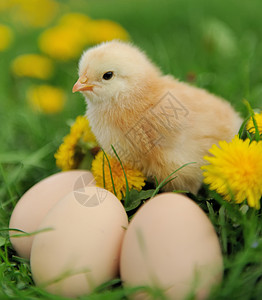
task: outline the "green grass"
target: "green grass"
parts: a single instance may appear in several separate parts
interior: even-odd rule
[[[214,1],[198,0],[155,1],[143,0],[126,1],[116,0],[95,0],[89,1],[79,0],[77,1],[65,1],[64,11],[74,11],[85,12],[93,18],[110,19],[119,22],[129,33],[133,42],[142,48],[162,69],[164,73],[170,73],[182,80],[187,81],[190,75],[195,79],[193,83],[229,100],[244,118],[249,113],[241,100],[247,99],[253,108],[262,108],[262,23],[261,18],[262,4],[260,0],[245,1],[229,0]],[[16,31],[16,41],[9,50],[0,54],[0,212],[0,228],[7,228],[10,216],[16,203],[26,190],[42,179],[58,171],[53,155],[69,128],[68,124],[78,115],[84,114],[85,106],[83,98],[79,95],[70,93],[77,76],[77,60],[66,63],[56,63],[56,76],[48,82],[63,87],[68,97],[65,109],[57,115],[49,116],[33,112],[25,101],[25,92],[27,87],[40,81],[28,79],[20,79],[13,76],[10,71],[10,64],[13,58],[22,53],[37,51],[36,40],[41,30],[33,31],[22,29]],[[225,270],[223,283],[210,295],[210,299],[262,299],[262,223],[261,212],[250,209],[245,213],[239,210],[239,206],[227,203],[209,193],[204,186],[199,196],[193,198],[206,212],[214,225],[220,240],[223,253]],[[28,261],[17,257],[9,241],[7,231],[0,231],[0,299],[63,299],[47,293],[33,284]],[[117,280],[113,289],[103,289],[80,299],[122,299],[134,290],[123,289]],[[13,26],[6,14],[0,14],[0,21]],[[210,37],[211,28],[216,31],[215,37]]]

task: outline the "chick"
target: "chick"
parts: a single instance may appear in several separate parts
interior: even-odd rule
[[[179,81],[170,75],[164,76],[158,67],[153,64],[142,51],[130,44],[117,41],[111,41],[96,46],[83,53],[79,63],[79,78],[73,87],[73,92],[80,91],[84,96],[87,103],[87,115],[92,129],[100,145],[108,152],[112,152],[111,145],[115,148],[123,163],[131,163],[148,177],[156,177],[159,183],[174,171],[186,163],[195,162],[182,168],[176,173],[177,177],[165,186],[165,191],[182,190],[197,194],[202,182],[202,173],[200,168],[204,163],[203,156],[206,155],[211,146],[221,140],[229,141],[237,133],[242,121],[238,114],[234,111],[230,104],[223,99],[209,93],[204,90]]]

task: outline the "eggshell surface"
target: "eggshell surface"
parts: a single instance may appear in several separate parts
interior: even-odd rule
[[[180,300],[184,299],[192,292],[196,295],[196,299],[206,299],[208,296],[213,285],[220,282],[222,278],[223,264],[219,242],[213,226],[203,211],[190,199],[182,195],[171,193],[165,193],[155,197],[144,204],[134,216],[126,232],[121,251],[120,268],[121,278],[126,286],[135,286],[146,285],[161,288],[169,299],[176,300]],[[133,299],[151,299],[144,293],[138,293]]]
[[[119,274],[119,260],[122,241],[128,222],[126,213],[120,201],[111,193],[103,189],[96,187],[88,187],[84,192],[76,191],[69,194],[55,205],[43,221],[39,228],[52,228],[53,230],[41,233],[34,238],[30,260],[33,278],[36,284],[44,287],[48,292],[68,297],[75,297],[89,293],[96,287],[104,282],[112,279]]]
[[[9,222],[9,228],[13,228],[21,230],[27,233],[36,232],[43,219],[51,208],[62,198],[69,193],[80,188],[84,189],[87,185],[95,185],[95,181],[92,172],[80,170],[74,170],[72,171],[61,172],[50,176],[39,182],[29,189],[20,199],[14,209]],[[11,231],[9,233],[11,242],[18,255],[25,258],[30,258],[31,246],[35,235],[20,237],[12,237],[12,235],[19,235],[19,232],[9,230]]]

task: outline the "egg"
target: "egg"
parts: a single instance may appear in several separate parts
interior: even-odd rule
[[[71,193],[57,203],[47,215],[41,224],[39,229],[51,228],[51,230],[43,232],[35,236],[32,247],[30,262],[32,274],[35,284],[45,288],[48,292],[59,295],[69,297],[75,297],[90,293],[96,287],[101,284],[118,276],[121,245],[126,228],[128,225],[128,219],[124,208],[120,201],[111,193],[102,188],[94,187],[88,187],[84,192],[80,190]]]
[[[73,190],[82,189],[84,190],[87,185],[95,185],[95,181],[92,172],[80,170],[74,170],[72,171],[61,172],[50,176],[39,182],[29,189],[19,200],[12,213],[9,224],[9,228],[22,230],[27,233],[35,232],[38,228],[41,222],[50,209],[62,198]],[[19,237],[21,233],[10,230],[9,232],[11,243],[19,256],[29,259],[34,235]],[[19,236],[17,237],[11,237],[14,235]]]
[[[121,252],[120,265],[120,272],[121,278],[126,286],[150,286],[154,288],[160,288],[168,299],[176,300],[180,300],[184,299],[192,293],[196,295],[196,299],[206,299],[208,296],[213,285],[218,283],[222,280],[223,264],[220,246],[216,233],[210,221],[203,211],[190,199],[185,196],[173,193],[163,193],[153,198],[147,202],[140,208],[131,221],[124,238]],[[144,292],[140,292],[135,295],[134,299],[152,299]]]

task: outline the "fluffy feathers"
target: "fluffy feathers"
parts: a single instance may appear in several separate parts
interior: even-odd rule
[[[203,156],[207,154],[212,145],[220,140],[231,140],[238,131],[241,124],[241,119],[228,102],[203,90],[178,81],[171,76],[164,76],[158,68],[137,48],[129,44],[116,41],[101,44],[88,50],[82,55],[79,65],[79,78],[72,91],[81,91],[85,97],[87,104],[87,116],[93,131],[99,143],[107,152],[111,152],[111,144],[113,145],[124,163],[132,163],[149,177],[156,176],[159,182],[172,172],[186,163],[197,162],[183,168],[176,174],[177,178],[166,186],[166,190],[187,190],[196,194],[201,185],[202,179],[200,166],[204,164]],[[112,78],[107,80],[102,77],[108,71],[113,72]]]

